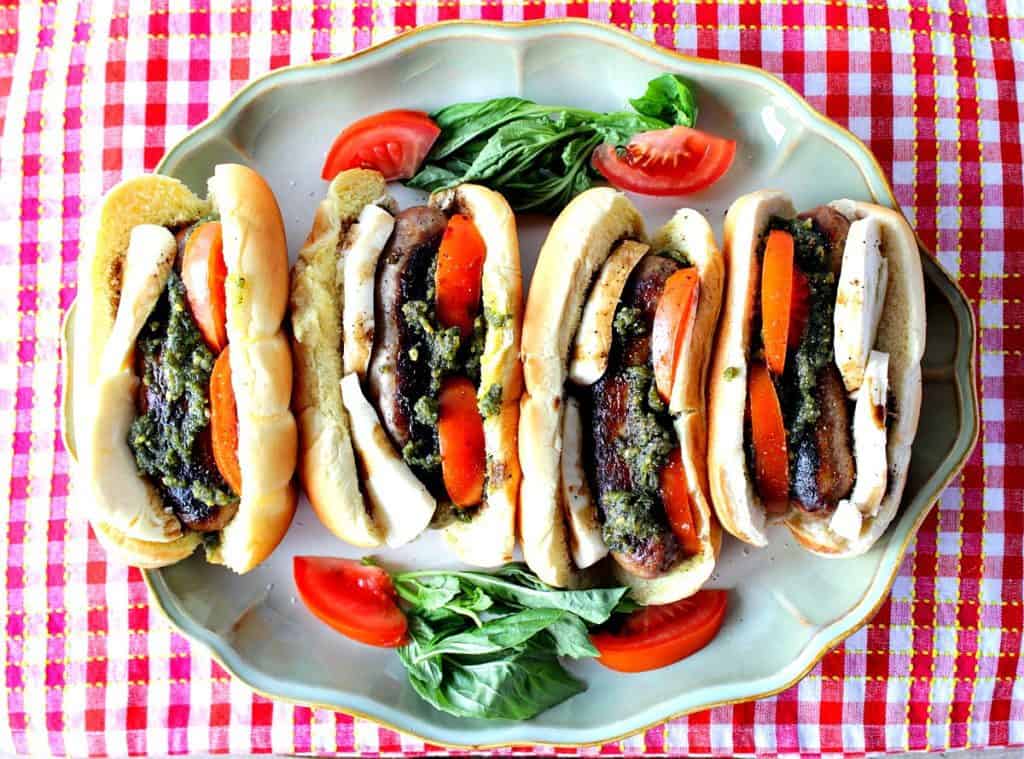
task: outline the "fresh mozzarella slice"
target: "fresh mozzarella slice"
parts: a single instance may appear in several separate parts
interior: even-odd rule
[[[363,394],[357,373],[349,373],[341,381],[342,401],[349,416],[354,447],[365,474],[364,485],[373,508],[374,519],[383,527],[386,542],[389,547],[401,546],[417,537],[428,526],[436,507],[436,501],[395,450],[374,409]]]
[[[356,224],[350,228],[339,266],[343,266],[343,312],[342,321],[344,374],[356,372],[360,378],[365,376],[374,339],[374,293],[375,275],[378,259],[392,233],[394,225],[394,218],[381,207],[372,204],[364,207]]]
[[[626,239],[612,252],[603,265],[584,308],[576,335],[568,372],[570,379],[578,385],[588,386],[599,380],[606,370],[613,337],[613,322],[622,291],[634,267],[649,250],[649,245]]]
[[[135,226],[131,231],[128,248],[123,262],[120,298],[114,324],[106,343],[101,361],[101,376],[111,376],[120,372],[130,359],[137,337],[164,289],[177,251],[177,245],[174,235],[165,227],[149,224]]]
[[[887,454],[886,404],[888,389],[888,371],[889,357],[887,353],[872,351],[863,375],[863,381],[858,391],[853,420],[854,452],[856,464],[856,480],[849,498],[839,503],[830,523],[831,530],[851,541],[859,536],[862,517],[874,517],[877,513],[887,488]]]
[[[597,512],[587,480],[583,459],[582,424],[578,401],[570,395],[565,402],[562,422],[561,489],[569,529],[570,545],[575,565],[581,569],[591,566],[608,553],[597,517]]]
[[[874,345],[878,324],[885,301],[887,285],[887,262],[882,253],[882,230],[878,220],[871,216],[852,222],[848,234],[837,291],[837,299],[834,314],[834,343],[835,359],[848,392],[860,387],[870,351]]]

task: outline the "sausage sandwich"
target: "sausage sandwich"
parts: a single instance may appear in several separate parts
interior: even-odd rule
[[[158,567],[178,562],[204,543],[208,559],[242,573],[256,566],[275,548],[287,530],[295,509],[296,428],[289,406],[292,382],[291,352],[281,327],[287,301],[288,264],[284,229],[276,200],[263,178],[245,166],[219,164],[209,182],[209,200],[199,198],[179,181],[155,174],[128,180],[110,190],[98,211],[80,267],[73,371],[79,482],[96,536],[112,555],[136,567]]]
[[[441,529],[459,559],[480,566],[497,566],[512,558],[520,477],[516,441],[522,373],[519,357],[522,304],[518,243],[513,213],[501,195],[480,186],[464,185],[433,196],[429,204],[397,212],[380,173],[355,168],[338,174],[330,185],[293,271],[291,316],[296,363],[296,391],[293,403],[300,430],[300,477],[319,519],[340,538],[359,547],[399,546],[415,538],[430,524]]]
[[[557,218],[541,250],[527,304],[523,335],[524,391],[521,407],[519,446],[523,472],[519,529],[526,562],[547,584],[562,587],[586,584],[609,563],[618,581],[631,586],[633,598],[644,604],[668,603],[693,594],[710,576],[720,544],[720,530],[710,511],[705,464],[705,378],[723,285],[723,261],[708,224],[695,210],[682,210],[649,241],[645,236],[641,215],[625,195],[610,188],[595,188],[578,195]]]
[[[905,483],[921,405],[921,362],[925,341],[925,305],[921,264],[914,234],[898,211],[867,203],[841,200],[798,214],[784,192],[759,191],[737,199],[726,215],[724,247],[729,279],[710,381],[709,477],[713,502],[724,528],[752,545],[765,545],[767,521],[784,521],[803,546],[825,556],[856,556],[870,548],[895,516]]]

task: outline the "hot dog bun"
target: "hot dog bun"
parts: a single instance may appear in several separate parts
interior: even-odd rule
[[[519,448],[523,472],[520,511],[520,532],[525,560],[544,582],[559,587],[577,587],[593,581],[601,569],[580,569],[575,565],[560,483],[565,386],[571,349],[593,281],[617,245],[624,240],[645,240],[642,216],[624,194],[610,188],[595,188],[578,195],[557,218],[542,248],[528,298],[523,333],[523,359],[525,386],[521,407]],[[655,236],[653,251],[670,246],[687,254],[700,273],[700,294],[690,347],[690,371],[677,377],[671,393],[670,410],[677,415],[673,426],[680,441],[702,552],[677,564],[668,574],[649,581],[615,566],[616,579],[632,587],[634,597],[642,603],[664,603],[693,594],[710,575],[720,543],[720,532],[710,510],[704,473],[703,388],[709,348],[720,304],[724,265],[707,222],[694,211],[683,210]]]
[[[355,397],[359,385],[350,383],[351,402],[347,409],[340,388],[348,349],[368,357],[373,344],[374,329],[342,330],[343,294],[347,237],[369,204],[392,209],[381,174],[367,170],[351,170],[340,173],[332,182],[293,271],[292,306],[293,345],[296,357],[296,391],[294,402],[301,435],[300,474],[311,503],[323,523],[342,540],[365,548],[396,543],[395,519],[403,521],[401,543],[416,536],[430,521],[436,504],[430,493],[416,491],[417,480],[384,432],[373,408]],[[471,215],[487,247],[482,276],[482,307],[509,316],[501,325],[489,324],[482,358],[480,389],[499,382],[502,388],[501,412],[484,420],[485,445],[488,464],[484,502],[469,522],[455,522],[443,529],[447,543],[462,561],[480,566],[497,566],[511,559],[515,540],[515,517],[520,477],[517,448],[518,402],[522,383],[518,352],[522,315],[521,273],[514,217],[503,197],[483,187],[465,185],[435,196],[430,202],[444,210]],[[360,455],[359,440],[352,439],[353,412],[381,433],[362,437],[367,448]],[[406,495],[401,503],[387,503],[388,495],[399,483]],[[371,460],[379,463],[372,469],[365,464]],[[368,407],[374,418],[364,419]]]
[[[720,323],[710,381],[708,474],[714,507],[724,528],[743,541],[760,546],[767,544],[765,510],[755,489],[744,451],[744,418],[747,396],[751,317],[759,289],[760,270],[756,252],[770,216],[793,217],[796,212],[789,198],[783,192],[766,190],[745,195],[733,203],[725,220],[725,254],[728,277],[724,311]],[[922,269],[914,235],[899,212],[872,204],[841,199],[829,204],[851,221],[872,217],[882,229],[882,251],[888,266],[888,286],[874,346],[889,355],[889,387],[895,401],[896,419],[888,427],[887,447],[888,481],[882,502],[874,516],[865,515],[858,537],[852,540],[836,533],[830,526],[832,512],[811,514],[792,505],[783,519],[803,547],[822,555],[839,557],[860,555],[872,546],[895,516],[905,486],[911,447],[917,428],[921,398],[920,361],[924,351],[926,323]],[[855,254],[848,245],[846,255]]]
[[[127,443],[127,429],[135,415],[135,393],[139,383],[131,358],[136,337],[163,288],[174,252],[160,260],[146,256],[161,239],[161,228],[191,223],[214,210],[220,211],[226,268],[227,328],[231,346],[232,384],[238,411],[238,455],[242,486],[238,511],[207,552],[208,559],[242,574],[267,557],[285,534],[295,509],[296,493],[291,483],[295,460],[296,431],[289,407],[292,368],[290,352],[280,328],[287,296],[287,252],[280,213],[269,186],[254,171],[238,165],[219,165],[209,183],[210,200],[202,200],[176,180],[155,174],[128,180],[111,189],[89,225],[89,246],[81,264],[75,335],[75,418],[78,458],[77,486],[81,488],[97,536],[113,555],[126,563],[146,568],[170,565],[190,555],[202,540],[198,533],[185,529],[173,513],[163,507],[157,489],[139,473]],[[132,236],[149,234],[150,238],[132,246]],[[115,328],[115,317],[129,328]]]

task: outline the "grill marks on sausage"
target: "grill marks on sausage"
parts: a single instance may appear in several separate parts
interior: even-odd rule
[[[819,374],[816,390],[821,412],[813,433],[804,437],[796,452],[795,475],[792,490],[798,505],[805,510],[811,512],[832,508],[853,489],[855,475],[855,464],[850,441],[850,416],[842,381],[834,364],[829,362]]]
[[[429,383],[430,370],[425,361],[414,362],[409,355],[409,349],[417,340],[402,316],[402,307],[407,302],[425,299],[430,286],[429,273],[447,222],[445,214],[434,207],[419,206],[404,210],[395,217],[394,231],[381,256],[376,275],[375,321],[376,333],[368,374],[368,383],[372,401],[379,411],[382,423],[395,445],[401,449],[413,439],[415,428],[412,412],[414,401],[423,395]]]
[[[651,361],[651,332],[657,305],[668,278],[681,267],[678,263],[657,255],[647,255],[637,265],[622,294],[622,306],[640,309],[644,329],[640,335],[630,337],[613,349],[605,375],[592,387],[590,401],[594,475],[599,504],[607,493],[618,491],[633,491],[634,483],[628,465],[620,454],[618,440],[623,433],[628,415],[629,386],[624,372],[628,367],[649,366]],[[668,524],[664,522],[656,537],[640,540],[628,551],[617,551],[612,554],[617,562],[636,575],[644,577],[655,577],[668,571],[681,557],[681,549]]]

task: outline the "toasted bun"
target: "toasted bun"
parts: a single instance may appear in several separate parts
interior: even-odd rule
[[[300,474],[312,505],[323,523],[342,540],[367,548],[388,542],[385,515],[376,513],[361,489],[348,416],[342,401],[343,352],[350,347],[342,334],[343,282],[338,257],[346,234],[367,204],[390,205],[382,175],[372,171],[353,170],[340,173],[332,182],[296,264],[292,279],[292,321],[296,366],[295,410],[299,420],[301,439]],[[516,441],[522,377],[518,356],[522,314],[521,274],[514,216],[502,196],[483,187],[465,185],[432,198],[433,205],[472,216],[487,248],[482,277],[482,296],[485,309],[510,316],[502,325],[489,324],[481,364],[481,394],[497,382],[502,388],[502,411],[483,421],[488,467],[484,503],[471,521],[445,527],[445,538],[460,560],[480,566],[497,566],[511,559],[515,541],[515,518],[520,476]],[[387,453],[406,466],[391,445]],[[379,482],[377,490],[388,492],[388,482]]]
[[[724,251],[727,280],[723,311],[719,324],[709,386],[709,424],[708,477],[713,504],[723,527],[740,540],[758,546],[767,545],[765,511],[754,489],[751,475],[747,470],[744,446],[744,419],[747,396],[750,319],[759,282],[759,267],[756,254],[762,232],[773,215],[791,217],[796,213],[788,196],[778,191],[764,190],[745,195],[734,202],[727,213],[724,226]]]
[[[164,286],[170,261],[148,261],[143,239],[127,261],[130,238],[154,224],[156,229],[190,223],[211,211],[210,203],[195,196],[179,181],[153,174],[126,181],[109,192],[92,222],[91,243],[83,262],[75,339],[76,365],[71,373],[76,386],[75,428],[79,433],[79,483],[89,494],[90,519],[101,542],[121,561],[145,568],[169,565],[191,554],[201,540],[163,508],[157,489],[138,472],[126,441],[128,427],[135,415],[134,398],[138,382],[131,359],[135,339]],[[287,255],[280,213],[268,185],[252,171],[239,166],[220,165],[211,181],[211,194],[220,203],[227,270],[228,332],[231,344],[232,378],[239,419],[239,456],[243,493],[238,509],[209,558],[244,573],[264,559],[283,537],[294,511],[295,493],[291,483],[295,452],[295,426],[287,406],[291,390],[291,357],[280,330],[286,295]],[[123,310],[128,317],[118,315],[122,298],[130,298]],[[115,316],[126,323],[115,329]],[[138,266],[149,266],[149,275]]]
[[[563,588],[589,583],[592,572],[579,570],[573,563],[561,499],[560,474],[563,398],[569,354],[593,278],[621,239],[644,239],[642,217],[625,195],[609,188],[597,188],[578,195],[556,220],[540,253],[527,303],[523,341],[525,384],[520,425],[520,457],[524,468],[519,523],[526,563],[547,583]],[[691,371],[678,380],[672,392],[672,410],[677,414],[674,427],[680,442],[703,551],[683,562],[666,575],[652,580],[640,578],[614,564],[616,579],[632,588],[633,597],[641,603],[667,603],[694,593],[710,576],[722,537],[709,506],[704,462],[705,456],[703,389],[710,346],[720,305],[724,266],[708,223],[695,211],[682,210],[656,235],[653,250],[671,247],[688,255],[700,274],[701,286],[697,315],[689,344]]]
[[[461,561],[478,566],[498,566],[512,560],[516,533],[515,522],[521,478],[518,450],[519,402],[523,387],[522,368],[519,357],[523,315],[522,282],[517,234],[513,212],[501,194],[477,185],[463,185],[433,196],[430,202],[442,208],[471,216],[487,246],[482,275],[482,301],[484,310],[508,316],[501,325],[488,323],[481,363],[479,392],[482,397],[494,383],[502,387],[500,412],[484,420],[485,445],[487,465],[484,500],[477,513],[467,522],[455,521],[443,530],[446,542]]]
[[[888,267],[888,287],[874,348],[889,354],[889,388],[895,399],[896,418],[889,427],[886,449],[888,468],[887,490],[876,515],[864,519],[860,534],[856,540],[846,540],[829,529],[829,517],[819,517],[794,510],[786,521],[787,525],[803,546],[820,555],[831,557],[849,557],[865,553],[886,530],[898,511],[907,477],[912,445],[918,426],[922,393],[921,362],[925,347],[926,315],[923,277],[918,247],[914,234],[901,214],[891,209],[872,204],[848,200],[840,200],[830,204],[852,221],[870,216],[878,220],[883,232],[883,245]]]
[[[685,253],[699,273],[700,287],[695,321],[687,343],[688,352],[673,385],[669,409],[675,416],[673,425],[678,439],[697,531],[702,547],[701,552],[684,560],[665,575],[652,579],[641,578],[626,571],[616,562],[613,567],[618,581],[631,587],[633,599],[643,604],[665,604],[693,595],[709,578],[714,568],[721,545],[721,529],[711,509],[707,473],[707,422],[705,389],[712,343],[719,316],[725,272],[724,261],[709,224],[698,212],[683,208],[655,234],[651,245],[654,251],[670,249]]]
[[[342,338],[342,271],[337,254],[346,234],[366,205],[387,203],[386,183],[378,172],[359,169],[338,173],[316,211],[313,224],[293,269],[291,283],[291,320],[295,368],[294,410],[300,431],[299,475],[312,507],[323,524],[343,541],[366,548],[382,545],[385,536],[368,509],[360,487],[347,415],[343,404],[340,384],[343,377]]]
[[[743,447],[750,325],[759,274],[756,250],[770,215],[795,216],[795,211],[787,195],[776,191],[759,191],[739,198],[729,210],[725,224],[725,252],[728,275],[725,309],[720,323],[710,385],[708,473],[714,507],[723,526],[736,537],[755,545],[766,545],[765,512],[748,471]],[[872,215],[883,229],[883,250],[888,263],[888,287],[874,348],[889,354],[889,385],[896,400],[898,419],[889,427],[887,444],[888,486],[876,517],[865,517],[858,539],[850,541],[833,532],[829,525],[831,515],[813,515],[794,508],[786,515],[785,522],[803,547],[825,556],[853,556],[866,552],[883,533],[898,509],[907,476],[911,447],[917,428],[921,398],[920,362],[924,349],[926,323],[923,279],[919,255],[914,234],[898,211],[867,203],[842,200],[830,204],[852,221]]]
[[[520,497],[519,527],[524,557],[529,566],[544,582],[557,587],[575,587],[587,582],[587,576],[573,565],[560,495],[560,470],[563,387],[566,380],[569,353],[591,281],[619,239],[644,237],[643,219],[624,194],[609,188],[594,188],[575,197],[556,219],[540,251],[527,301],[523,327],[522,352],[525,386],[521,404],[519,452],[523,475]]]

